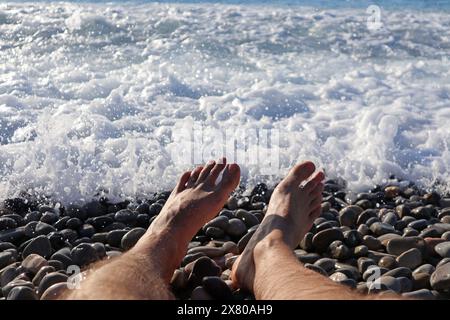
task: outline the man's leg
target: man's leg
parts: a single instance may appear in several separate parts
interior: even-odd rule
[[[303,236],[311,227],[314,220],[320,215],[323,186],[322,181],[324,177],[322,172],[314,174],[315,166],[310,162],[306,162],[294,167],[288,175],[277,187],[272,195],[265,218],[242,254],[233,266],[232,277],[235,286],[252,291],[257,299],[365,299],[369,296],[360,294],[313,271],[305,268],[299,263],[292,250],[298,245]],[[392,299],[400,297],[392,295],[382,297]],[[371,295],[372,299],[379,296]]]
[[[144,235],[132,249],[109,262],[100,262],[88,271],[88,276],[81,284],[81,288],[77,290],[68,290],[62,297],[68,299],[168,299],[173,297],[168,287],[171,277],[186,253],[189,242],[202,226],[216,215],[224,205],[230,194],[237,186],[239,182],[240,170],[237,164],[226,165],[224,158],[218,163],[210,162],[204,167],[199,167],[192,171],[184,173],[158,216]],[[222,180],[216,185],[216,180],[223,170]]]

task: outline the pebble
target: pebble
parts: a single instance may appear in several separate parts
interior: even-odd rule
[[[387,290],[391,290],[395,292],[396,293],[400,293],[401,291],[401,284],[398,280],[398,279],[391,276],[384,275],[369,284],[368,289],[369,287],[369,293],[375,293],[381,291]]]
[[[211,227],[217,228],[225,231],[228,225],[229,219],[227,216],[221,215],[219,216],[218,216],[206,224],[205,225],[202,230],[206,230]]]
[[[242,220],[235,218],[229,220],[228,225],[226,228],[226,233],[232,237],[239,238],[243,236],[247,231],[247,228],[245,224]]]
[[[96,261],[100,259],[97,252],[95,248],[94,249],[92,245],[86,243],[82,243],[73,248],[70,252],[70,255],[72,259],[75,264],[81,267],[87,265]]]
[[[331,228],[333,229],[327,229],[319,232],[313,236],[312,242],[315,249],[319,252],[325,252],[328,248],[328,247],[333,241],[338,240],[343,241],[344,237],[342,231],[336,228]]]
[[[313,264],[320,267],[328,273],[334,270],[335,268],[335,266],[336,260],[329,258],[323,258],[319,259]]]
[[[33,274],[37,274],[40,269],[46,266],[48,266],[48,264],[47,260],[43,257],[37,254],[30,254],[22,261],[21,266],[27,271],[32,273]]]
[[[432,300],[436,299],[436,298],[432,292],[430,290],[426,289],[421,289],[419,290],[413,291],[411,292],[403,293],[402,296],[407,298],[425,300]]]
[[[412,274],[411,270],[405,267],[398,267],[385,273],[386,276],[390,276],[398,278],[399,277],[403,277],[412,278]]]
[[[435,271],[431,276],[430,281],[430,283],[433,289],[438,290],[446,290],[450,289],[450,263],[445,263],[445,264],[438,266]]]
[[[51,256],[52,252],[52,247],[50,241],[46,236],[42,235],[31,240],[31,241],[24,249],[22,253],[22,258],[25,259],[28,255],[33,254],[37,254],[45,258],[49,258]]]
[[[38,300],[38,296],[37,295],[33,289],[27,286],[16,286],[10,290],[8,295],[6,299],[9,300]]]
[[[188,249],[188,254],[202,253],[207,256],[211,258],[219,257],[224,255],[225,253],[223,249],[218,247],[204,246],[201,246],[193,248],[189,250]]]
[[[32,283],[30,281],[22,280],[18,279],[20,280],[14,280],[9,282],[9,283],[2,287],[2,293],[4,297],[7,297],[12,289],[15,287],[23,286],[28,287],[32,289],[34,289],[34,287]]]
[[[400,255],[404,252],[409,250],[413,248],[419,249],[422,253],[423,252],[425,247],[425,243],[423,239],[419,237],[402,237],[400,238],[395,238],[390,240],[387,244],[387,245],[386,249],[388,253],[395,255]]]
[[[375,222],[370,225],[370,229],[376,236],[380,236],[385,234],[394,233],[395,233],[395,229],[392,225],[385,223],[379,222]]]
[[[67,290],[67,283],[66,281],[62,281],[54,284],[47,288],[42,294],[40,298],[42,300],[57,300],[60,296],[61,294]]]
[[[362,240],[362,244],[363,244],[368,247],[369,250],[373,250],[376,251],[382,249],[383,245],[382,247],[381,241],[374,237],[369,235],[365,235]]]
[[[355,227],[358,216],[362,211],[360,207],[356,206],[350,206],[343,208],[339,213],[339,221],[342,226]]]
[[[121,246],[124,250],[128,250],[132,248],[138,241],[146,232],[146,229],[138,227],[133,229],[129,231],[122,237],[121,242]]]
[[[16,262],[17,259],[13,253],[9,251],[5,251],[0,253],[0,269],[2,269],[7,266],[15,262]]]
[[[224,230],[216,227],[208,227],[205,232],[205,235],[214,239],[219,239],[224,237],[225,235],[225,234]]]
[[[38,272],[35,272],[35,276],[33,277],[32,282],[35,287],[39,286],[39,285],[41,281],[45,275],[52,272],[56,272],[56,269],[53,267],[49,265],[45,265],[41,267]]]
[[[398,267],[398,264],[396,259],[392,256],[384,256],[379,260],[378,265],[379,266],[390,270],[395,268]]]
[[[413,276],[413,289],[415,290],[422,289],[427,288],[425,289],[431,288],[430,283],[431,274],[425,273],[413,273],[412,278]]]
[[[202,286],[198,286],[192,291],[191,296],[191,300],[213,300],[213,298]]]
[[[313,264],[307,263],[303,265],[305,266],[304,267],[311,270],[316,272],[324,276],[328,277],[328,274],[321,266]]]
[[[120,247],[122,239],[128,231],[124,230],[113,230],[109,232],[108,231],[107,239],[107,243],[112,246],[115,247]]]
[[[207,276],[202,279],[202,284],[204,288],[213,298],[221,300],[231,300],[233,297],[232,292],[224,280],[217,276]]]
[[[136,220],[138,213],[134,211],[132,211],[128,209],[124,209],[119,211],[114,215],[114,219],[118,222],[121,222],[126,224],[129,223],[133,222]]]
[[[95,233],[96,231],[94,227],[90,224],[83,224],[78,230],[78,235],[81,237],[88,237],[88,238],[92,237]]]
[[[39,286],[37,291],[39,295],[42,295],[48,288],[57,283],[66,282],[67,282],[68,278],[68,276],[64,274],[57,272],[53,272],[44,276],[40,282]]]
[[[438,244],[434,247],[435,252],[439,254],[442,258],[450,258],[450,241],[446,241]]]
[[[399,256],[398,256],[396,260],[399,266],[401,267],[405,267],[411,269],[413,269],[417,267],[422,264],[422,255],[421,251],[415,248],[410,249],[404,252]]]

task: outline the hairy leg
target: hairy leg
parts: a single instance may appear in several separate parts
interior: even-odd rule
[[[204,167],[199,167],[190,172],[184,173],[170,196],[161,212],[144,235],[132,249],[109,262],[101,262],[93,266],[88,272],[88,276],[81,284],[81,289],[66,292],[63,298],[70,299],[168,299],[173,297],[168,288],[169,281],[175,269],[180,263],[187,249],[189,242],[201,227],[218,213],[239,182],[240,170],[237,164],[226,165],[226,160],[222,159],[219,163],[210,162]],[[222,180],[216,184],[217,178],[223,172]]]

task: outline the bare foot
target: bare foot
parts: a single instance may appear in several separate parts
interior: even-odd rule
[[[267,212],[260,226],[249,242],[244,251],[234,264],[232,272],[232,278],[234,286],[253,292],[255,268],[254,262],[257,257],[258,245],[263,240],[274,236],[274,234],[290,247],[294,249],[311,227],[314,220],[321,214],[321,207],[324,175],[321,171],[311,177],[315,170],[315,165],[311,162],[304,162],[293,167],[289,173],[280,183],[275,189],[271,197]]]
[[[227,165],[224,157],[220,162],[210,161],[203,167],[198,167],[192,171],[185,172],[182,176],[166,202],[162,210],[144,235],[132,250],[140,252],[150,252],[160,255],[161,263],[177,268],[185,254],[189,243],[202,226],[216,216],[223,207],[231,192],[237,187],[240,177],[240,167],[236,164]],[[216,185],[216,180],[223,170],[222,180]],[[159,248],[154,248],[155,244]]]

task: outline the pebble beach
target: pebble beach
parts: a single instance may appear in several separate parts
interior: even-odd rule
[[[347,190],[342,180],[326,180],[321,216],[315,220],[313,226],[294,251],[300,263],[330,279],[365,294],[377,293],[382,294],[390,293],[418,299],[450,299],[450,195],[422,190],[410,182],[391,179],[384,185],[379,185],[364,193],[353,193]],[[0,212],[0,300],[55,300],[63,290],[75,290],[92,263],[104,259],[111,259],[131,248],[143,234],[161,210],[170,192],[160,192],[150,198],[138,200],[111,201],[105,196],[81,205],[63,206],[56,202],[39,200],[24,196],[4,200]],[[231,287],[230,273],[233,264],[261,223],[271,194],[271,189],[259,182],[253,189],[240,188],[228,201],[217,217],[206,224],[191,241],[187,252],[179,268],[175,270],[171,282],[172,290],[178,299],[207,300],[251,300],[253,295]]]

